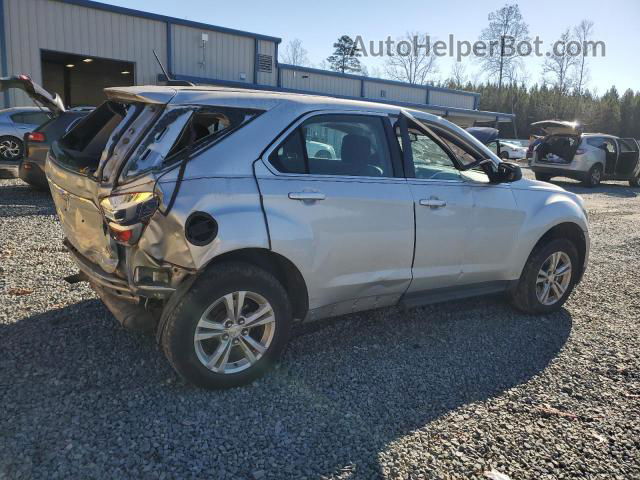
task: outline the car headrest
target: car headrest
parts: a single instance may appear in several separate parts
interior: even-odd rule
[[[371,141],[366,137],[361,135],[349,134],[343,138],[341,149],[341,158],[343,162],[348,163],[367,162],[371,154]]]

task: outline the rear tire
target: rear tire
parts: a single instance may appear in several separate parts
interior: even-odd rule
[[[559,310],[572,292],[579,274],[579,257],[575,245],[567,239],[555,239],[541,245],[536,246],[530,255],[515,289],[511,295],[512,304],[520,311],[531,314],[546,314]],[[550,279],[549,275],[545,276],[542,272],[547,270],[551,265],[553,255],[557,255],[562,262],[558,262],[557,271],[561,269],[563,265],[569,264],[569,279],[559,273],[552,275],[557,286],[549,284],[547,301],[543,303],[546,284]],[[557,293],[562,290],[561,296]]]
[[[545,182],[549,182],[551,179],[552,178],[551,175],[546,174],[536,173],[535,176],[536,180]]]
[[[590,188],[595,188],[601,183],[603,171],[600,164],[596,164],[588,172],[586,177],[583,182],[583,185]]]
[[[212,389],[230,388],[247,384],[264,374],[277,360],[284,350],[289,338],[292,322],[292,312],[287,293],[275,277],[266,271],[247,263],[233,262],[214,266],[201,275],[179,301],[168,317],[162,336],[161,345],[171,365],[182,378],[200,387]],[[260,317],[265,323],[251,328],[253,316],[270,307],[272,312]],[[240,312],[235,312],[240,304],[245,306]],[[228,300],[234,307],[228,307]]]
[[[501,152],[500,154],[500,158],[504,160],[509,160],[510,158],[509,153],[507,152]]]

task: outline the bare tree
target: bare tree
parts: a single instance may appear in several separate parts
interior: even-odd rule
[[[408,32],[404,37],[400,37],[396,40],[397,50],[387,57],[384,68],[386,75],[391,79],[421,85],[426,84],[430,75],[437,73],[436,57],[431,50],[426,48],[428,37],[427,33],[421,34],[417,32]],[[408,45],[412,48],[402,48]],[[399,47],[402,41],[403,47]]]
[[[459,88],[463,86],[467,83],[467,78],[466,69],[464,65],[460,62],[455,62],[452,66],[451,70],[450,75],[449,83]]]
[[[285,48],[283,55],[283,63],[299,66],[309,66],[308,54],[307,50],[303,46],[301,40],[296,38],[288,42]]]
[[[523,41],[529,41],[529,26],[524,21],[518,5],[514,4],[508,4],[488,15],[489,25],[481,33],[480,38],[487,46],[485,55],[477,57],[482,66],[482,70],[490,76],[497,79],[500,90],[504,80],[513,80],[514,75],[522,65],[520,53],[516,47]]]
[[[370,69],[369,76],[370,76],[374,78],[384,78],[384,75],[380,68],[378,66],[374,66]]]
[[[546,77],[545,80],[549,79],[549,83],[556,89],[559,95],[566,95],[572,85],[573,79],[571,75],[579,57],[576,56],[575,51],[572,51],[571,44],[573,38],[569,29],[567,29],[561,35],[548,54],[543,65],[543,73]]]
[[[573,31],[575,39],[580,43],[581,49],[581,54],[578,58],[576,70],[575,87],[578,94],[582,94],[582,92],[589,79],[589,69],[587,65],[586,58],[589,53],[588,42],[592,37],[594,28],[594,22],[587,20],[582,20],[580,24],[575,27]]]

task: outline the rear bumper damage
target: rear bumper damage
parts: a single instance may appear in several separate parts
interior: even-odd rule
[[[79,253],[66,238],[64,244],[79,269],[81,273],[66,278],[71,283],[82,281],[88,281],[96,293],[108,309],[125,329],[136,331],[153,331],[157,326],[160,312],[154,313],[147,308],[151,299],[158,300],[162,302],[172,296],[176,289],[168,285],[140,285],[130,284],[128,280],[117,275],[106,272],[97,265],[92,263]],[[174,277],[174,282],[182,279],[184,272],[178,272],[182,274]]]

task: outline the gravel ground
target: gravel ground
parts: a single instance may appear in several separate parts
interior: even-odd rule
[[[48,194],[35,192],[18,180],[0,180],[0,478],[330,478],[498,478],[497,471],[514,479],[581,478],[640,478],[640,348],[638,322],[640,315],[640,192],[618,182],[589,191],[569,182],[562,185],[585,196],[592,223],[592,257],[587,275],[562,312],[541,319],[516,313],[499,298],[480,299],[412,310],[387,309],[323,322],[299,330],[279,368],[249,387],[220,392],[201,391],[181,382],[171,370],[152,338],[124,332],[85,284],[67,285],[61,279],[75,271],[61,244],[61,232]]]

